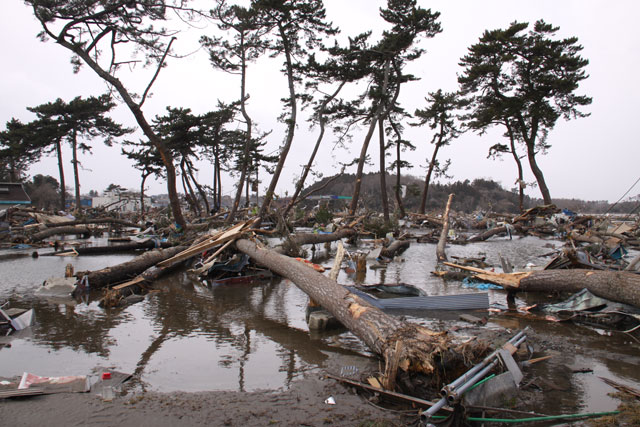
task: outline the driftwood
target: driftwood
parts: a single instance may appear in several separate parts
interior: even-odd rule
[[[272,250],[260,247],[251,240],[241,239],[236,241],[237,249],[248,255],[258,263],[278,274],[289,279],[314,300],[328,311],[349,330],[362,339],[371,350],[384,357],[386,362],[384,380],[384,388],[393,389],[398,368],[422,372],[428,375],[436,375],[438,366],[446,365],[450,360],[462,355],[461,351],[450,351],[451,342],[444,332],[435,332],[414,323],[404,322],[381,311],[327,277],[293,259],[280,254]]]
[[[447,261],[445,250],[447,237],[449,229],[449,213],[452,201],[454,195],[452,192],[449,196],[444,213],[443,218],[443,225],[438,243],[436,249],[437,262]]]
[[[579,269],[561,270],[546,270],[506,274],[489,272],[484,270],[445,262],[446,265],[476,273],[475,277],[481,280],[500,285],[511,291],[562,292],[577,292],[585,288],[595,295],[610,300],[640,307],[640,275],[632,272],[624,271],[603,271]]]
[[[86,275],[89,281],[89,286],[91,290],[107,287],[112,284],[122,282],[130,279],[151,267],[171,257],[187,248],[184,246],[177,246],[162,250],[153,250],[145,253],[127,262],[114,266],[95,271],[77,272],[76,277],[81,278]],[[77,288],[71,294],[75,296],[79,292]]]
[[[54,235],[83,235],[88,237],[90,235],[90,231],[88,227],[84,226],[67,226],[63,227],[58,227],[48,228],[33,234],[29,238],[30,242],[37,242]]]

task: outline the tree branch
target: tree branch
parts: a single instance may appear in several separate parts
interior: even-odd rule
[[[177,38],[174,35],[171,39],[159,63],[155,73],[149,84],[145,90],[141,100],[138,106],[141,107],[145,101],[149,91],[159,74],[159,73],[168,54],[172,44]]]

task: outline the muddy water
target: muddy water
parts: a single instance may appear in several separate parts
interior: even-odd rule
[[[306,372],[320,370],[337,358],[344,360],[370,355],[360,341],[348,332],[309,334],[305,320],[306,295],[288,281],[276,279],[262,284],[208,287],[197,279],[181,272],[165,278],[156,284],[156,289],[141,302],[124,308],[105,310],[99,308],[96,300],[88,303],[35,297],[34,292],[48,276],[62,276],[66,263],[72,263],[77,271],[96,269],[121,263],[131,255],[64,258],[53,257],[25,258],[0,262],[0,302],[9,301],[12,307],[34,307],[37,322],[33,327],[10,338],[10,345],[0,349],[0,377],[13,377],[27,371],[42,375],[73,375],[97,372],[102,367],[136,374],[135,388],[160,391],[253,390],[287,388],[291,382]],[[625,335],[568,323],[557,324],[529,316],[503,315],[491,315],[487,328],[516,330],[530,325],[539,343],[535,356],[554,355],[550,361],[534,365],[533,374],[544,391],[543,402],[531,409],[549,413],[612,410],[618,403],[606,394],[614,390],[597,379],[600,375],[637,388],[640,381],[640,344]],[[429,274],[435,269],[435,245],[414,243],[402,256],[404,261],[391,263],[386,269],[369,269],[364,282],[369,283],[408,283],[420,288],[429,295],[455,294],[479,291],[463,288],[461,282],[445,282]],[[448,256],[471,257],[485,256],[488,263],[498,267],[500,253],[519,269],[530,263],[544,265],[549,259],[540,257],[562,243],[532,238],[510,240],[502,239],[466,246],[453,246],[448,249]],[[429,325],[438,324],[440,315],[430,313],[410,319]],[[506,305],[504,291],[488,291],[493,304]],[[517,304],[526,305],[546,296],[520,295]],[[352,283],[356,278],[340,272],[340,283]],[[365,245],[350,251],[367,250]],[[576,373],[587,368],[593,372]]]

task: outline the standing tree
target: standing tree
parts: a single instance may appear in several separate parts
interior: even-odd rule
[[[342,110],[340,101],[336,101],[337,97],[347,83],[357,81],[371,74],[370,64],[361,54],[361,50],[366,47],[366,41],[370,34],[365,33],[349,40],[349,47],[345,48],[336,45],[326,49],[330,56],[325,63],[318,63],[314,54],[310,57],[308,63],[304,66],[305,74],[311,79],[306,85],[308,92],[319,93],[320,98],[315,101],[314,110],[311,120],[313,125],[318,124],[319,132],[307,163],[303,168],[301,175],[296,184],[295,191],[283,213],[284,218],[298,200],[325,135],[325,130],[327,123],[341,116]],[[337,85],[332,92],[326,93],[319,89],[320,84]]]
[[[275,35],[268,47],[273,56],[284,55],[284,71],[287,77],[289,94],[283,101],[288,111],[281,116],[287,127],[284,143],[279,153],[279,158],[259,212],[259,217],[263,218],[267,213],[274,195],[277,184],[293,141],[297,120],[299,94],[296,90],[296,83],[303,77],[296,67],[296,63],[303,63],[312,50],[320,46],[323,35],[332,35],[338,31],[325,21],[325,10],[321,0],[253,0],[252,7],[256,12],[263,27],[271,29]]]
[[[437,130],[430,142],[435,145],[431,159],[428,163],[428,168],[422,193],[419,214],[425,214],[428,191],[432,175],[435,170],[436,176],[445,175],[450,163],[449,159],[442,166],[437,158],[439,150],[448,144],[459,135],[455,120],[454,112],[458,107],[458,94],[454,93],[443,93],[441,89],[437,91],[429,94],[426,99],[428,106],[424,109],[416,109],[415,116],[420,119],[415,125],[420,126],[428,124],[431,130]]]
[[[392,29],[384,31],[381,41],[367,52],[371,59],[373,65],[372,86],[366,95],[372,99],[368,120],[369,127],[361,149],[355,180],[354,190],[349,211],[349,215],[355,215],[358,204],[364,166],[367,158],[368,146],[373,135],[376,125],[383,125],[383,121],[394,107],[401,84],[412,79],[411,76],[403,75],[400,71],[405,63],[419,58],[425,50],[415,46],[420,37],[432,38],[442,30],[437,20],[440,13],[418,7],[415,0],[388,0],[387,9],[381,9],[380,14],[385,21],[392,24]],[[384,157],[384,132],[381,132],[381,191],[384,191],[383,197],[383,208],[387,212],[385,218],[388,222],[388,201],[384,195],[386,191]]]
[[[43,30],[39,35],[43,41],[48,37],[73,53],[72,61],[75,72],[84,63],[117,92],[134,116],[136,121],[152,145],[158,152],[166,169],[167,187],[171,208],[175,221],[183,228],[187,226],[181,211],[179,199],[176,189],[176,173],[170,151],[148,122],[142,108],[171,48],[175,33],[164,28],[158,29],[152,25],[156,22],[165,21],[167,12],[174,12],[178,14],[189,14],[195,11],[185,8],[185,0],[119,0],[97,1],[85,0],[72,2],[43,0],[25,0],[33,9],[34,15],[41,23]],[[144,54],[143,63],[158,65],[155,72],[140,97],[129,90],[117,76],[117,72],[124,66],[132,66],[141,61],[136,55]]]
[[[97,97],[91,97],[84,99],[77,97],[68,103],[60,99],[52,103],[43,104],[29,109],[37,115],[38,119],[34,124],[35,128],[44,133],[35,140],[48,141],[56,146],[59,161],[61,161],[60,140],[64,139],[68,141],[72,149],[72,161],[74,173],[76,210],[80,210],[80,190],[78,150],[85,152],[91,152],[91,147],[85,142],[99,136],[104,138],[104,142],[109,146],[114,139],[132,131],[114,122],[111,118],[105,116],[115,105],[108,94]],[[62,175],[62,167],[58,165]]]
[[[547,150],[550,146],[546,143],[546,137],[561,116],[567,120],[588,115],[579,111],[577,107],[590,105],[592,98],[575,94],[580,82],[588,77],[584,70],[589,61],[578,55],[582,48],[576,37],[557,40],[552,38],[559,29],[539,19],[528,33],[523,34],[530,24],[514,22],[505,30],[486,31],[477,43],[469,48],[469,53],[461,59],[460,65],[464,67],[463,74],[458,78],[463,93],[467,98],[471,112],[467,118],[468,126],[477,130],[485,129],[497,123],[508,123],[526,146],[527,156],[531,170],[536,179],[545,203],[553,203],[542,172],[536,162],[536,155]]]
[[[40,174],[36,174],[31,181],[25,182],[24,187],[31,200],[31,204],[38,209],[45,210],[52,208],[57,204],[58,198],[58,194],[60,190],[60,186],[57,180],[50,176],[44,176]]]
[[[27,170],[31,164],[39,159],[41,155],[41,150],[33,138],[31,125],[26,125],[15,118],[6,123],[6,129],[0,132],[0,182],[22,182],[26,177]]]
[[[261,25],[258,21],[255,9],[249,9],[236,5],[230,6],[226,4],[225,0],[217,0],[217,6],[212,12],[212,16],[217,22],[220,29],[226,31],[232,31],[232,39],[225,39],[218,37],[201,37],[201,43],[209,52],[211,64],[216,68],[240,76],[240,97],[239,106],[245,125],[245,133],[241,159],[240,176],[237,184],[235,198],[230,212],[227,217],[227,223],[232,222],[238,209],[244,184],[248,182],[249,159],[252,142],[253,121],[246,108],[249,95],[247,91],[247,77],[248,63],[256,61],[264,52],[268,44],[265,37],[270,29]],[[216,205],[220,207],[220,197],[218,197]],[[220,186],[217,194],[221,193]]]

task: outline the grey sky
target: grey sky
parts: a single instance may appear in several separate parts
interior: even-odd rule
[[[442,33],[422,43],[428,52],[409,69],[422,80],[404,87],[399,100],[408,112],[424,107],[426,93],[440,89],[453,92],[457,87],[458,61],[486,29],[505,28],[514,20],[531,22],[541,18],[560,28],[560,37],[577,36],[584,47],[582,55],[590,61],[586,71],[590,76],[577,92],[593,97],[593,104],[583,111],[591,113],[590,117],[567,122],[559,121],[547,140],[552,146],[547,155],[539,157],[539,164],[545,175],[552,197],[572,197],[590,200],[617,200],[640,175],[638,165],[640,157],[638,106],[640,95],[638,46],[640,39],[637,23],[640,5],[637,1],[419,1],[420,6],[441,12]],[[52,42],[42,43],[35,38],[40,28],[28,7],[18,0],[4,0],[0,6],[0,39],[4,40],[0,73],[0,118],[2,125],[13,117],[28,121],[34,118],[25,108],[62,98],[67,101],[76,96],[100,95],[107,89],[104,84],[87,66],[77,75],[72,74],[68,51]],[[239,97],[236,77],[215,72],[196,43],[200,30],[193,28],[179,35],[174,47],[178,53],[196,52],[185,59],[171,59],[168,67],[162,71],[144,108],[148,118],[164,113],[166,106],[191,108],[196,114],[213,110],[218,99],[230,101]],[[465,134],[442,151],[441,159],[452,158],[451,172],[455,180],[491,178],[511,188],[516,175],[514,161],[508,157],[496,161],[486,159],[488,147],[502,140],[502,130],[496,130],[483,135]],[[261,130],[272,130],[267,151],[276,151],[283,139],[284,125],[275,121],[281,110],[280,98],[286,95],[286,82],[278,60],[262,60],[249,69],[250,113]],[[81,155],[81,189],[84,194],[91,189],[103,191],[110,182],[134,189],[139,188],[139,174],[120,153],[119,147],[109,148],[96,140],[92,155]],[[385,25],[377,11],[386,2],[378,0],[326,0],[328,18],[342,29],[341,38],[368,30],[378,36]],[[300,120],[292,149],[276,192],[290,191],[315,139],[315,132]],[[338,160],[351,160],[359,153],[362,136],[356,133],[348,151],[333,148],[333,135],[327,135],[315,168],[327,176],[336,173]],[[419,148],[403,155],[415,166],[404,173],[424,177],[426,160],[432,153],[429,128],[407,128],[405,137]],[[130,89],[141,94],[152,70],[137,69],[123,78]],[[58,176],[55,160],[47,157],[31,168],[30,172]],[[113,114],[113,119],[134,127],[133,116],[120,105]],[[212,175],[211,166],[202,161],[199,174],[200,181],[209,185]],[[71,157],[68,150],[65,154],[66,180],[72,184]],[[167,192],[163,181],[149,184],[151,194]],[[226,195],[232,192],[233,180],[227,177],[223,183]],[[375,139],[368,150],[372,159],[379,158]],[[527,194],[540,198],[538,188],[528,188]],[[269,182],[263,173],[262,193]],[[535,181],[527,169],[526,182]],[[378,170],[376,163],[366,171]],[[640,194],[637,187],[630,195]]]

